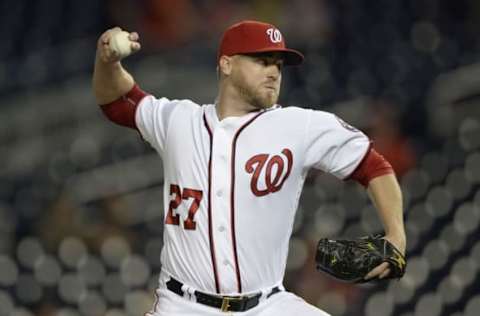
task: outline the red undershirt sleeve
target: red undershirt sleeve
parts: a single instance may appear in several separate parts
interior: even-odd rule
[[[356,181],[363,185],[364,187],[368,187],[369,182],[373,179],[380,176],[392,173],[395,173],[392,167],[388,161],[374,149],[370,148],[368,152],[365,156],[362,161],[357,167],[354,171],[347,179],[347,180],[351,179]]]
[[[117,124],[128,127],[134,129],[138,129],[135,122],[135,115],[136,109],[141,100],[148,94],[139,88],[139,87],[136,83],[131,90],[126,94],[118,99],[110,103],[106,104],[100,105],[102,111],[108,119]]]

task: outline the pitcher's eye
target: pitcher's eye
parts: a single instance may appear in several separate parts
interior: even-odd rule
[[[267,66],[268,64],[268,60],[267,62],[266,58],[258,58],[257,57],[256,62],[264,66]]]

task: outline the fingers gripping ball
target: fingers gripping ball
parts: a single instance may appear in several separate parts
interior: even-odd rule
[[[363,237],[353,240],[333,240],[325,238],[320,240],[317,247],[316,259],[317,269],[326,273],[338,279],[349,282],[359,283],[368,282],[364,278],[370,271],[382,263],[387,261],[390,265],[390,272],[385,279],[400,278],[404,275],[406,266],[406,260],[402,253],[393,245],[381,235]]]
[[[113,34],[110,40],[109,44],[112,51],[120,57],[123,58],[129,56],[132,52],[132,43],[129,38],[129,33],[125,31],[121,31]]]

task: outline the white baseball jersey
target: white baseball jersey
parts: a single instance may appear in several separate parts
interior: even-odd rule
[[[162,268],[164,272],[199,291],[215,294],[234,295],[250,293],[280,285],[284,277],[289,241],[302,187],[309,168],[314,167],[333,174],[341,179],[349,176],[361,161],[369,147],[369,139],[361,132],[349,126],[332,114],[324,112],[292,107],[283,108],[277,105],[269,109],[247,114],[241,117],[229,117],[219,121],[214,104],[201,106],[189,100],[170,100],[146,95],[136,109],[136,124],[143,138],[153,146],[163,159],[164,169],[164,200],[165,218],[164,245],[161,256]]]

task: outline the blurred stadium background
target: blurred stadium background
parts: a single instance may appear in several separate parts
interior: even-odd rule
[[[162,169],[160,160],[135,132],[115,126],[104,118],[93,100],[90,81],[97,37],[106,29],[116,25],[140,32],[143,51],[124,62],[144,89],[162,97],[187,98],[206,103],[212,102],[216,91],[215,56],[219,36],[226,26],[245,18],[274,22],[283,32],[290,46],[303,50],[307,59],[303,66],[285,71],[281,103],[332,111],[367,133],[374,140],[376,148],[393,163],[404,192],[409,264],[405,278],[385,284],[353,287],[333,280],[314,270],[313,255],[317,239],[324,236],[353,237],[382,230],[362,187],[348,182],[344,183],[312,171],[305,186],[295,224],[285,282],[287,288],[334,315],[469,316],[480,314],[480,110],[480,37],[480,2],[473,0],[299,0],[295,1],[277,0],[114,0],[106,1],[84,0],[1,0],[0,5],[0,97],[0,315],[31,316],[127,316],[142,315],[153,304],[162,240]]]

